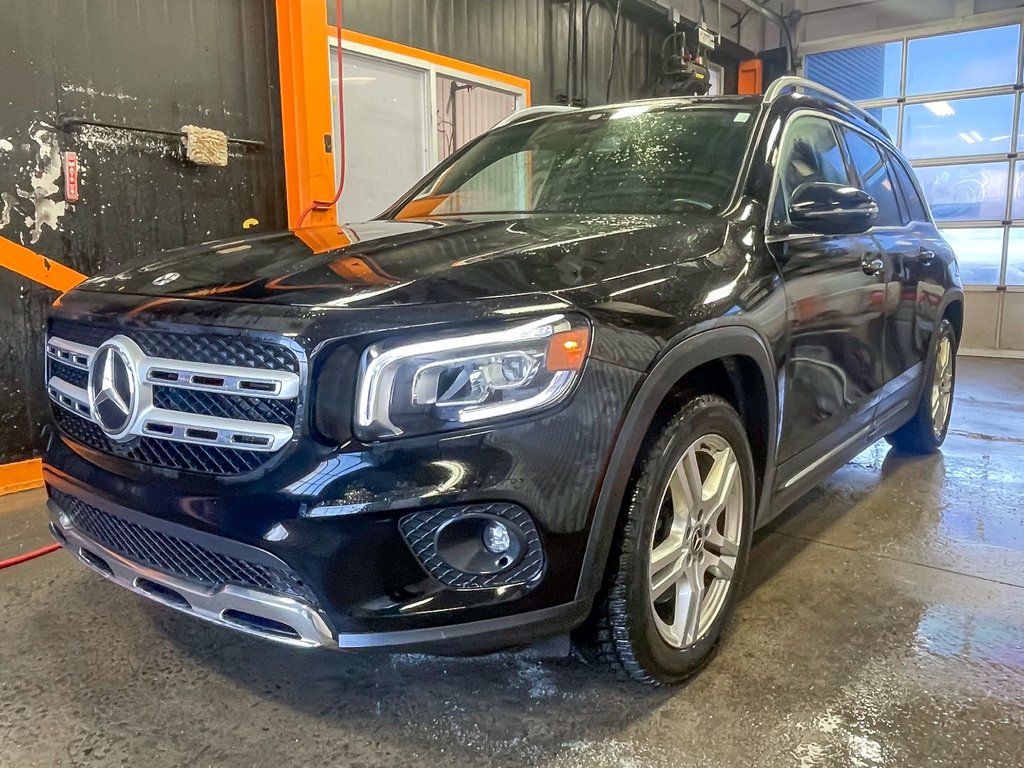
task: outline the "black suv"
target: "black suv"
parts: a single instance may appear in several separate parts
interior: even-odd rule
[[[906,451],[931,452],[943,442],[949,419],[963,296],[954,255],[936,229],[909,166],[874,117],[809,81],[777,81],[765,96],[654,100],[513,120],[467,145],[379,218],[366,223],[223,241],[163,255],[146,265],[86,282],[57,301],[47,327],[47,385],[56,424],[44,456],[53,534],[85,564],[128,589],[209,621],[296,646],[471,653],[518,645],[578,628],[600,655],[641,681],[678,682],[712,654],[737,602],[754,530],[880,436]]]

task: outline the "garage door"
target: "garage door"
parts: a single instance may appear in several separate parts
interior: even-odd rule
[[[937,222],[958,254],[963,279],[968,289],[964,348],[1024,351],[1024,163],[1016,158],[1021,139],[1021,23],[917,37],[909,36],[886,42],[807,54],[804,59],[805,75],[853,99],[879,118],[914,166]]]

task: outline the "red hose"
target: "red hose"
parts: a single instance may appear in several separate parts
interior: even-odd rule
[[[60,544],[55,543],[45,547],[32,551],[4,560],[0,560],[0,570],[34,559],[62,548]]]
[[[307,216],[314,210],[321,211],[330,209],[339,201],[344,188],[346,173],[344,87],[343,82],[342,19],[342,0],[335,0],[336,27],[338,44],[337,49],[338,75],[339,131],[339,141],[336,150],[339,154],[339,176],[336,192],[332,200],[328,201],[313,200],[302,212],[297,222],[296,229],[301,228]]]

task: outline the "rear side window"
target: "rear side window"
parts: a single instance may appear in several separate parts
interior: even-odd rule
[[[894,156],[889,155],[889,164],[896,178],[897,183],[903,192],[903,196],[907,204],[911,220],[916,221],[927,222],[931,219],[928,214],[926,205],[919,194],[918,189],[904,163]]]
[[[860,178],[863,189],[874,198],[879,208],[879,212],[876,224],[880,226],[901,226],[903,222],[897,200],[895,188],[882,155],[874,143],[855,131],[843,129],[851,163]]]
[[[815,182],[826,182],[845,185],[850,184],[850,179],[831,121],[810,116],[803,116],[795,119],[788,127],[781,153],[773,217],[775,222],[788,222],[788,209],[793,192],[804,183]]]

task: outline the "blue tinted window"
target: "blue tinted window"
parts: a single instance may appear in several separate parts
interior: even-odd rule
[[[1012,84],[1016,81],[1020,25],[1013,25],[910,40],[908,45],[906,96]]]
[[[859,174],[863,188],[877,203],[879,210],[876,224],[880,226],[895,226],[903,223],[901,217],[894,188],[882,156],[875,144],[854,131],[843,129],[851,162]]]
[[[897,184],[903,191],[903,196],[907,204],[911,220],[918,221],[928,221],[929,217],[924,203],[911,177],[911,173],[902,162],[886,151],[890,172],[894,174]]]
[[[893,42],[807,55],[805,59],[805,76],[824,85],[853,100],[862,100],[898,96],[901,74],[902,42]]]

